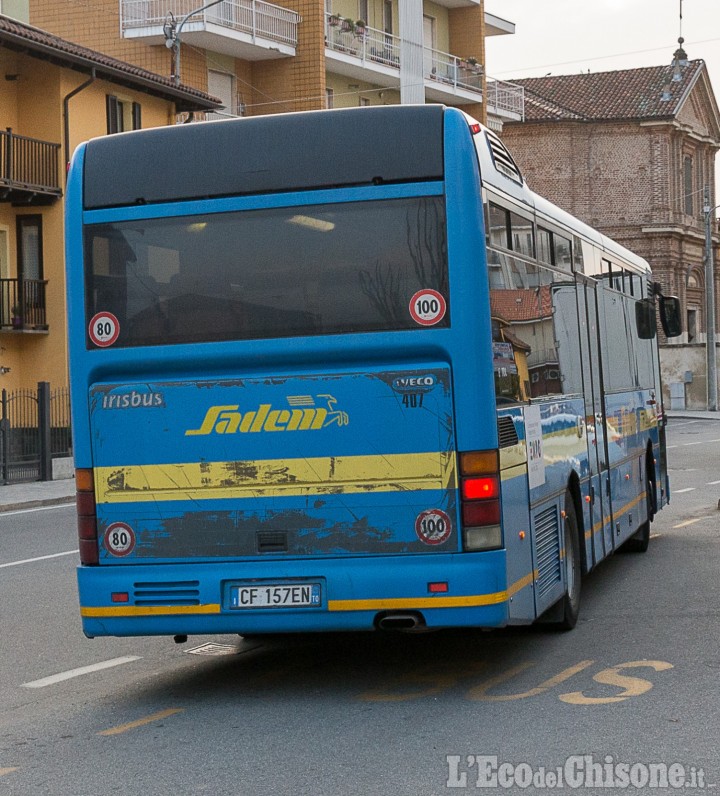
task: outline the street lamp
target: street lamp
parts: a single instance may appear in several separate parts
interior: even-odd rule
[[[189,18],[218,4],[226,0],[212,0],[212,2],[207,3],[191,11],[183,17],[178,24],[171,12],[168,13],[163,29],[166,47],[173,50],[174,58],[174,81],[176,86],[180,85],[180,49],[181,42],[180,35],[185,24]]]
[[[707,384],[707,411],[717,411],[717,379],[715,329],[715,301],[714,268],[712,229],[712,212],[720,206],[711,207],[710,190],[709,186],[705,186],[703,211],[705,219],[705,277],[706,299],[706,313],[707,319],[706,328]]]

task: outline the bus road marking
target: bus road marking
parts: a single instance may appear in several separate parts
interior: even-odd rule
[[[87,674],[139,660],[141,656],[125,656],[70,670],[53,675],[34,681],[22,684],[22,687],[31,688],[40,688],[56,684],[63,681]]]
[[[701,518],[698,518],[694,519],[690,519],[673,526],[674,529],[685,527],[693,524],[699,522]]]
[[[631,697],[638,696],[653,688],[653,683],[643,678],[631,677],[619,673],[624,670],[632,668],[647,667],[659,672],[674,668],[672,664],[662,661],[645,660],[628,662],[604,669],[593,676],[593,680],[599,683],[614,686],[621,689],[620,693],[612,696],[596,697],[586,696],[582,690],[558,695],[559,699],[565,703],[577,705],[590,705],[611,704],[621,702]]]
[[[689,487],[691,488],[686,488],[682,489],[674,490],[674,494],[678,494],[685,493],[692,491],[694,491],[697,489],[694,487]]]
[[[0,568],[5,568],[52,559],[69,555],[78,554],[80,550],[76,549],[68,551],[38,557],[0,564]]]
[[[9,767],[5,768],[0,768],[0,777],[18,770],[18,768],[16,767]]]
[[[105,736],[111,736],[121,734],[128,731],[163,719],[176,714],[183,712],[184,708],[170,708],[131,722],[124,724],[99,732],[98,735]]]

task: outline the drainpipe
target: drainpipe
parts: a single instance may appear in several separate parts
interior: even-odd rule
[[[65,177],[66,181],[70,158],[70,145],[69,138],[70,134],[69,113],[69,100],[82,91],[94,82],[96,78],[95,67],[92,67],[90,78],[67,94],[64,98],[63,102],[64,130],[64,148],[65,170]]]

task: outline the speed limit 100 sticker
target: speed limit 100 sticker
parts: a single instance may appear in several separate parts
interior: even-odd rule
[[[441,321],[445,315],[447,307],[445,299],[439,292],[431,289],[424,289],[415,293],[410,301],[409,308],[411,316],[418,324],[426,326],[434,325]]]
[[[95,315],[90,322],[89,327],[89,335],[92,342],[99,347],[107,347],[115,343],[118,338],[120,330],[119,322],[115,315],[109,312],[100,312]]]
[[[125,556],[130,554],[135,546],[136,539],[135,534],[128,524],[120,522],[116,522],[111,524],[107,529],[104,536],[104,544],[109,553],[115,556]]]
[[[430,545],[437,545],[446,541],[450,536],[452,532],[452,523],[448,514],[440,509],[430,509],[424,511],[417,516],[415,523],[415,530],[418,537],[423,543]]]

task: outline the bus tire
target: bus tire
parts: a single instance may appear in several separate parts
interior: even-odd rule
[[[578,526],[576,509],[571,491],[567,490],[565,494],[564,509],[564,565],[567,588],[566,595],[561,599],[562,612],[556,626],[559,631],[569,631],[575,627],[579,614],[582,576]]]
[[[647,518],[634,535],[627,540],[621,548],[622,552],[643,553],[648,550],[650,537],[650,526],[655,514],[656,506],[656,491],[655,481],[650,479],[649,474],[646,478],[646,496]]]

